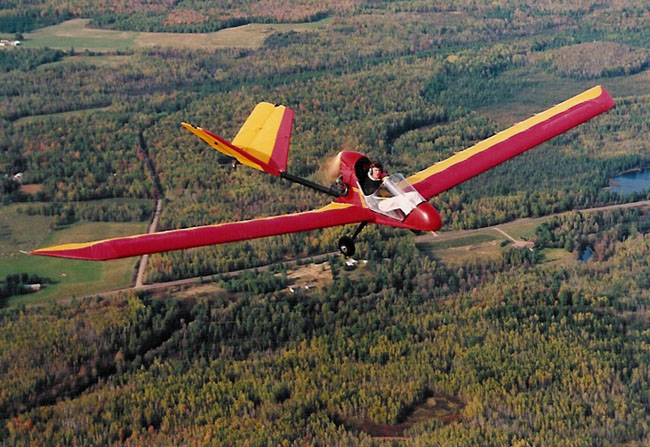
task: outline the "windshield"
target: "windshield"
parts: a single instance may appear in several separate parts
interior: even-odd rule
[[[367,205],[373,210],[398,220],[404,220],[414,208],[425,200],[423,198],[411,184],[406,180],[402,174],[394,174],[385,179],[375,193],[369,196],[365,196]]]

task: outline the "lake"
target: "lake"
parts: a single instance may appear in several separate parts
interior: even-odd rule
[[[628,194],[642,191],[650,187],[650,169],[643,169],[643,170],[628,172],[611,179],[611,191],[621,194]]]

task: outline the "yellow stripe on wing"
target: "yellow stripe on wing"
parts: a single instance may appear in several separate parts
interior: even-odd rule
[[[488,139],[484,140],[469,148],[433,165],[428,168],[413,175],[407,179],[411,184],[415,184],[427,178],[469,158],[528,129],[570,109],[577,105],[599,97],[602,93],[602,86],[597,86],[578,95],[568,100],[498,133]]]
[[[215,228],[235,224],[255,221],[259,222],[272,221],[279,218],[325,212],[336,210],[340,210],[352,207],[352,204],[332,202],[324,207],[309,211],[277,216],[270,216],[253,219],[245,221],[235,222],[227,222],[203,226],[205,227],[193,227],[174,230],[169,230],[156,233],[146,233],[112,238],[82,243],[70,243],[42,248],[33,250],[30,254],[37,255],[45,253],[52,254],[52,252],[62,252],[76,250],[81,250],[101,244],[108,243],[112,241],[126,241],[132,239],[136,239],[147,236],[159,235],[169,233],[173,233],[180,234],[186,232],[190,232],[199,228],[206,228],[210,227]]]
[[[331,202],[331,203],[321,208],[311,211],[314,212],[320,212],[347,208],[351,207],[354,205],[347,203],[343,203]]]
[[[60,251],[73,250],[77,250],[86,248],[96,244],[98,242],[94,242],[80,243],[71,243],[54,246],[44,248],[40,249],[36,249],[31,252],[31,254],[38,254],[42,252]]]

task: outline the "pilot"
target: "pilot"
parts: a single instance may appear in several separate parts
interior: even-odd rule
[[[373,194],[381,185],[383,181],[387,174],[383,170],[382,163],[374,162],[369,165],[367,175],[360,180],[360,184],[364,195],[368,196]]]

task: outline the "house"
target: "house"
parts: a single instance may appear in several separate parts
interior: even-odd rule
[[[347,266],[350,267],[355,267],[358,263],[358,261],[352,258],[347,258],[346,263]]]
[[[14,46],[18,46],[22,43],[21,42],[17,40],[11,41],[7,39],[0,39],[0,47]]]

